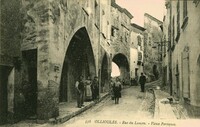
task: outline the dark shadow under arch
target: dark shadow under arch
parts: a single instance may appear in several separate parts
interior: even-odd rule
[[[107,92],[109,89],[109,82],[110,76],[109,71],[108,67],[109,69],[108,65],[109,63],[108,58],[106,54],[106,52],[103,57],[102,63],[101,66],[101,92]]]
[[[60,92],[59,101],[62,102],[67,102],[76,99],[75,83],[81,75],[85,78],[89,76],[93,77],[96,75],[95,64],[95,60],[91,43],[88,33],[85,27],[81,28],[75,33],[70,42],[66,52],[65,58],[63,63],[63,67],[61,76],[60,87]]]

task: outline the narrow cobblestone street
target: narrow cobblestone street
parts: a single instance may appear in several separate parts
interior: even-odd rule
[[[153,109],[154,104],[152,103],[154,99],[153,98],[153,94],[149,92],[142,93],[140,90],[139,86],[133,86],[131,87],[123,90],[122,93],[122,97],[120,100],[119,104],[114,104],[114,100],[111,100],[110,96],[108,97],[98,104],[85,112],[71,119],[65,123],[64,124],[56,125],[51,125],[54,126],[64,127],[67,126],[75,126],[75,127],[80,125],[83,126],[87,126],[90,124],[97,124],[103,121],[104,120],[112,120],[110,121],[116,120],[118,124],[122,124],[124,119],[124,121],[129,120],[134,120],[143,118],[144,119],[149,119],[153,118],[153,113],[154,107]],[[104,125],[106,124],[101,124]]]
[[[126,126],[135,127],[171,127],[191,125],[179,120],[184,120],[197,119],[198,125],[200,125],[200,53],[200,14],[200,0],[34,0],[1,0],[0,13],[0,127],[93,127],[122,127]]]

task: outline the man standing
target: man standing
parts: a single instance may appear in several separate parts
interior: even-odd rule
[[[93,80],[91,85],[92,97],[93,101],[96,101],[99,95],[99,88],[98,81],[98,77],[95,76]]]
[[[77,91],[77,107],[80,108],[82,108],[80,107],[85,105],[83,105],[84,101],[84,92],[85,86],[84,85],[83,76],[80,76],[80,78],[77,82],[76,80],[75,86]]]
[[[141,92],[144,92],[146,80],[146,78],[143,74],[142,72],[139,80],[140,85],[141,83]]]

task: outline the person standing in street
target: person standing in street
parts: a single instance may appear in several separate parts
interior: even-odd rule
[[[99,93],[98,81],[98,77],[95,76],[92,82],[91,86],[92,96],[92,100],[95,101],[98,99]]]
[[[121,89],[122,89],[120,80],[117,76],[116,80],[116,84],[115,82],[113,89],[114,95],[115,104],[119,104],[119,98],[121,98]]]
[[[115,83],[112,78],[111,80],[110,87],[110,91],[111,99],[114,100],[114,90],[113,92]]]
[[[144,92],[145,90],[146,76],[142,75],[144,74],[142,72],[141,75],[139,79],[139,82],[141,86],[141,92]]]
[[[75,85],[77,93],[77,107],[80,108],[83,106],[85,105],[83,105],[84,101],[84,90],[85,88],[84,83],[83,76],[80,76],[79,80],[77,81],[76,81]]]
[[[88,78],[85,82],[85,86],[86,84],[85,89],[85,99],[86,101],[90,101],[92,98],[91,85],[92,81],[91,83],[91,79],[89,75]]]

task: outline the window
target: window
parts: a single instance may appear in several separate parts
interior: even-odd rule
[[[139,36],[137,36],[138,44],[138,46],[141,46],[141,37]]]
[[[142,61],[142,53],[140,52],[138,52],[138,61]]]
[[[187,9],[187,0],[183,0],[183,23],[181,27],[183,29],[183,31],[188,23]]]
[[[95,23],[97,28],[101,27],[100,26],[99,15],[100,17],[99,12],[99,7],[97,1],[95,0]]]
[[[125,41],[128,42],[128,32],[125,32]]]

